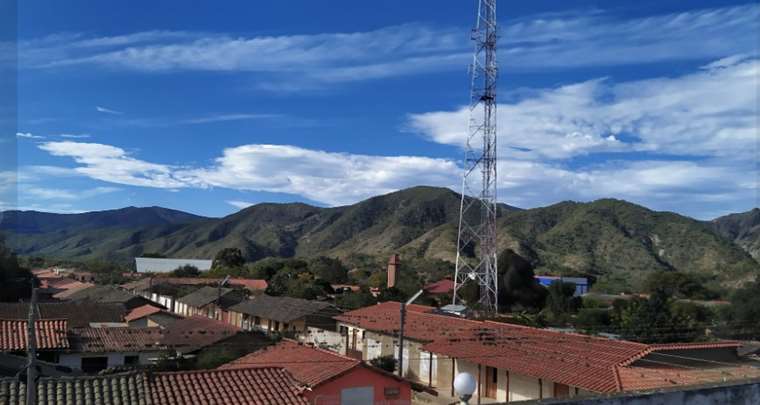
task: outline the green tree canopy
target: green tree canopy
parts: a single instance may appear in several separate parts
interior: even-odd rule
[[[245,260],[241,251],[239,248],[225,248],[218,252],[213,261],[212,267],[215,268],[221,267],[228,268],[237,268],[241,267],[245,264]]]

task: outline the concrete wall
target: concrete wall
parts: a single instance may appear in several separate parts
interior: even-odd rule
[[[673,389],[644,394],[638,393],[619,394],[594,398],[581,398],[566,400],[558,400],[531,401],[524,404],[583,405],[656,405],[677,404],[700,405],[753,405],[760,404],[760,380],[752,380],[728,384],[712,385],[707,385],[677,390]]]
[[[142,365],[152,364],[155,359],[160,355],[160,352],[144,352],[138,353],[135,352],[131,353],[84,353],[62,354],[59,357],[58,364],[78,370],[81,369],[81,362],[82,358],[95,357],[108,357],[108,368],[124,365],[126,355],[127,356],[139,356],[139,364]]]
[[[345,355],[346,344],[345,343],[345,337],[338,332],[312,327],[308,327],[305,333],[300,336],[300,340],[305,343],[307,343]]]

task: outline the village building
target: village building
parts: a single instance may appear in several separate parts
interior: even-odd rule
[[[335,330],[335,321],[332,317],[342,312],[333,305],[327,302],[306,300],[288,297],[276,297],[265,295],[259,295],[239,303],[229,308],[231,323],[245,330],[259,330],[269,333],[274,332],[285,333],[283,332],[302,333],[311,328]]]
[[[80,290],[68,296],[66,300],[73,301],[101,303],[121,304],[128,310],[147,304],[159,306],[160,305],[144,297],[134,295],[125,290],[114,286],[104,285],[98,285]]]
[[[132,372],[93,376],[61,377],[52,378],[44,377],[37,380],[37,405],[58,405],[63,404],[96,405],[121,404],[140,405],[261,404],[298,405],[308,405],[303,388],[284,368],[261,367],[255,368],[228,370],[202,370],[192,371],[147,373],[143,372]],[[24,381],[20,381],[16,378],[0,378],[0,404],[9,405],[26,405],[26,386]]]
[[[123,304],[113,303],[100,303],[64,301],[66,302],[47,302],[37,304],[35,316],[37,320],[45,320],[50,319],[57,320],[66,319],[68,329],[87,327],[97,324],[107,323],[112,324],[124,324],[127,311]],[[0,319],[13,320],[27,320],[29,313],[29,303],[0,303]]]
[[[246,298],[246,294],[243,290],[230,288],[224,288],[205,286],[191,293],[177,299],[175,306],[175,313],[187,317],[199,315],[229,323],[229,308],[241,302]]]
[[[127,314],[124,318],[129,327],[167,327],[183,317],[151,305],[144,305],[134,309]]]
[[[425,384],[437,391],[438,397],[454,399],[453,379],[460,371],[475,375],[478,385],[471,403],[486,403],[563,397],[599,393],[610,393],[640,389],[643,380],[649,389],[708,380],[705,376],[723,376],[720,380],[760,376],[760,370],[742,363],[736,351],[740,344],[733,342],[721,342],[663,345],[651,345],[488,321],[474,321],[436,313],[434,308],[410,304],[407,308],[405,327],[405,343],[402,351],[404,376],[413,381]],[[400,322],[400,305],[392,301],[336,315],[340,329],[351,338],[351,348],[366,361],[383,356],[398,358],[398,333]],[[684,358],[689,360],[688,368],[682,367]],[[668,378],[677,373],[679,378]]]
[[[152,364],[158,359],[161,353],[168,348],[162,344],[162,330],[158,328],[87,328],[73,329],[69,334],[70,345],[68,350],[63,351],[58,354],[56,363],[68,367],[88,373],[95,373],[105,369],[126,366],[136,366]]]
[[[281,367],[288,371],[293,377],[309,389],[304,393],[310,404],[387,404],[409,404],[411,400],[411,383],[393,374],[368,365],[362,361],[310,346],[285,338],[279,343],[266,349],[255,352],[219,367],[222,371],[255,367]]]

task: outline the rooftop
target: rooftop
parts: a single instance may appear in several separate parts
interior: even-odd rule
[[[240,332],[239,328],[233,325],[219,321],[200,316],[189,317],[191,318],[180,319],[165,328],[162,342],[164,345],[175,347],[179,350],[184,352],[193,351],[219,342],[235,335]]]
[[[166,347],[161,343],[163,337],[163,333],[161,329],[156,327],[148,328],[138,328],[115,327],[111,328],[82,328],[72,330],[70,334],[71,344],[71,351],[86,353],[107,352],[136,352],[162,350]]]
[[[147,316],[161,312],[162,310],[152,305],[147,304],[142,306],[135,308],[128,313],[124,318],[125,321],[129,322],[140,319]]]
[[[82,300],[106,303],[126,303],[134,299],[143,297],[137,297],[126,291],[115,286],[105,285],[97,285],[74,292],[67,298],[73,301]]]
[[[309,386],[313,387],[344,373],[360,365],[361,361],[332,352],[299,343],[291,340],[285,339],[274,346],[252,353],[219,367],[219,369],[234,369],[254,367],[282,367],[292,374],[297,380]]]
[[[139,373],[130,373],[101,376],[73,377],[40,378],[38,382],[37,405],[53,405],[68,404],[91,405],[125,404],[136,405],[151,405],[146,375]],[[26,384],[15,378],[0,379],[0,404],[15,405],[25,405],[26,389]]]
[[[320,301],[314,301],[288,297],[276,297],[265,295],[260,295],[240,303],[229,308],[230,311],[241,313],[282,322],[291,322],[309,315],[314,315],[326,310],[332,312],[332,315],[338,314],[339,310],[329,303]]]
[[[272,367],[256,368],[156,373],[150,381],[150,396],[154,405],[172,405],[223,404],[260,405],[267,404],[290,405],[308,405],[307,399],[302,395],[302,389],[294,378],[285,369]]]
[[[115,303],[106,303],[76,302],[69,301],[65,302],[45,302],[37,304],[37,319],[41,320],[46,319],[66,319],[68,322],[67,326],[70,328],[90,326],[90,322],[123,322],[124,316],[127,312],[125,307],[121,304]],[[28,317],[29,303],[0,303],[0,319],[7,319],[26,320]]]
[[[217,287],[206,286],[197,290],[178,299],[181,302],[189,306],[199,308],[214,302],[220,299],[220,289]],[[222,307],[228,307],[238,303],[244,299],[242,292],[229,288],[221,288],[221,298],[220,303]]]
[[[508,369],[521,374],[542,378],[596,392],[614,392],[621,389],[618,380],[618,371],[650,353],[671,350],[686,350],[736,348],[740,344],[733,342],[723,342],[684,344],[652,345],[620,340],[614,340],[573,333],[569,333],[489,321],[476,321],[426,312],[409,307],[405,332],[407,338],[424,343],[422,350],[502,369]],[[387,302],[339,315],[335,319],[372,331],[389,334],[397,332],[400,316],[398,303]]]
[[[35,322],[36,338],[36,345],[38,350],[64,349],[69,347],[69,342],[67,336],[67,320],[40,320]],[[26,350],[28,345],[27,336],[27,321],[23,320],[6,320],[0,319],[0,351],[5,352]]]

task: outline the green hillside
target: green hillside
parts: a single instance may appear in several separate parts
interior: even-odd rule
[[[747,212],[727,215],[716,219],[710,222],[711,227],[724,237],[729,240],[733,241],[745,250],[753,257],[760,262],[760,208],[755,208]]]
[[[25,216],[4,216],[0,229],[9,233],[9,244],[22,255],[35,255],[74,260],[103,259],[125,263],[144,253],[160,253],[170,257],[211,258],[222,248],[239,247],[249,261],[270,257],[310,257],[322,255],[346,258],[357,254],[383,258],[397,252],[405,256],[454,261],[460,195],[446,188],[414,187],[342,207],[323,208],[300,204],[260,204],[220,219],[204,218],[174,213],[157,215],[155,208],[115,210],[109,218],[87,214],[64,216],[35,213],[45,217],[43,221],[29,213],[23,214],[37,220],[26,223]],[[623,201],[606,199],[588,203],[563,202],[547,207],[523,210],[504,205],[500,207],[499,242],[501,248],[511,248],[533,262],[539,272],[594,275],[603,280],[636,287],[650,271],[673,270],[708,275],[725,284],[745,279],[760,271],[760,265],[712,225],[672,213],[657,212]]]

